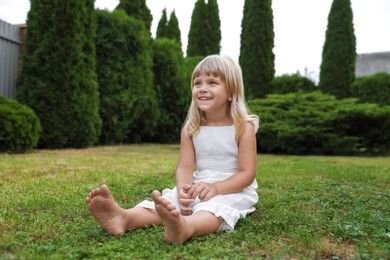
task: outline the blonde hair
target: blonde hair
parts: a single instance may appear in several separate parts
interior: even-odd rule
[[[246,105],[244,93],[244,89],[241,68],[233,59],[228,56],[210,55],[203,59],[195,68],[192,74],[191,83],[191,89],[194,89],[194,79],[198,77],[202,73],[220,78],[224,82],[227,89],[228,95],[232,97],[231,106],[231,114],[236,131],[236,140],[237,142],[243,131],[245,123],[248,121],[252,123],[256,133],[259,126],[259,120],[257,115],[249,115]],[[192,100],[183,128],[185,132],[188,136],[194,136],[198,134],[200,129],[201,121],[204,120],[204,112],[199,109],[193,99]]]

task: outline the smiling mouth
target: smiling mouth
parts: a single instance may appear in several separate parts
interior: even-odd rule
[[[213,98],[201,97],[200,96],[199,100],[206,101],[210,100]]]

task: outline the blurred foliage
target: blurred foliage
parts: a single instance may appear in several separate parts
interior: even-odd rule
[[[242,69],[243,79],[244,85],[246,89],[245,93],[247,98],[248,99],[265,97],[270,91],[270,84],[274,77],[275,71],[275,56],[273,52],[274,44],[274,28],[273,21],[272,0],[246,0],[244,6],[242,25],[240,51],[239,62]]]
[[[351,87],[351,95],[360,99],[361,103],[362,102],[376,103],[383,106],[390,105],[390,74],[382,72],[371,75],[359,77],[355,80]]]
[[[98,88],[95,67],[95,46],[94,39],[96,28],[96,20],[93,0],[80,1],[76,0],[63,1],[55,3],[41,0],[31,1],[31,8],[28,14],[28,33],[25,40],[25,48],[24,63],[21,75],[21,82],[18,87],[17,99],[22,103],[27,105],[33,109],[40,119],[43,131],[39,143],[40,147],[54,148],[75,147],[86,147],[96,143],[100,134],[101,126],[101,120],[99,116]]]
[[[306,77],[302,76],[298,74],[295,74],[291,75],[284,75],[277,77],[271,82],[270,93],[275,94],[286,94],[299,91],[309,92],[317,90],[315,83]]]
[[[16,153],[29,151],[36,147],[40,136],[41,128],[39,119],[32,109],[13,100],[0,96],[0,152]]]
[[[390,146],[390,134],[388,130],[390,126],[390,106],[381,107],[376,104],[359,104],[356,99],[347,99],[337,100],[334,96],[321,93],[317,91],[309,93],[298,92],[284,95],[271,94],[264,99],[256,99],[249,102],[250,110],[259,116],[261,121],[258,135],[258,151],[268,153],[301,154],[318,154],[329,155],[342,154],[347,155],[370,154],[385,154],[389,152]]]
[[[331,8],[328,17],[328,22],[322,56],[322,62],[320,68],[320,78],[319,87],[322,92],[331,94],[339,98],[346,98],[350,96],[349,91],[351,85],[354,81],[355,77],[356,45],[356,38],[354,33],[353,20],[353,14],[350,0],[333,0]]]

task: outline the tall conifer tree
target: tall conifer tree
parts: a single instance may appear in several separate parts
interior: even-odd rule
[[[158,24],[156,36],[156,38],[166,38],[176,40],[176,42],[180,44],[181,47],[181,35],[179,27],[179,23],[174,11],[172,11],[168,22],[167,18],[166,9],[163,9],[163,12]]]
[[[43,130],[40,140],[39,146],[51,148],[76,147],[85,147],[96,143],[101,130],[101,122],[98,111],[98,89],[95,68],[95,54],[94,35],[96,28],[96,20],[94,12],[94,0],[71,0],[55,2],[40,0],[32,0],[27,22],[28,32],[25,43],[26,51],[22,73],[21,83],[18,88],[17,98],[23,103],[31,107],[39,116]]]
[[[166,36],[167,38],[176,40],[180,45],[180,46],[182,45],[181,40],[181,34],[179,26],[179,22],[176,15],[174,10],[173,10],[170,15],[166,30]]]
[[[123,9],[128,15],[143,22],[148,31],[150,31],[153,18],[150,10],[147,6],[146,4],[146,0],[120,0],[120,2],[117,8]]]
[[[188,37],[187,56],[206,56],[212,54],[217,54],[220,52],[220,48],[221,34],[219,12],[218,5],[216,0],[209,0],[207,5],[204,0],[197,0],[192,15],[191,20],[191,24]]]
[[[208,16],[203,18],[208,19],[208,34],[209,42],[208,40],[209,50],[209,54],[219,54],[220,52],[221,44],[220,46],[221,40],[221,32],[220,28],[221,26],[221,22],[219,16],[219,9],[218,5],[217,0],[208,0]]]
[[[156,38],[161,38],[166,37],[166,35],[167,23],[168,23],[166,9],[165,7],[162,12],[162,15],[160,19],[157,27]]]
[[[273,52],[274,42],[273,19],[272,0],[245,0],[243,17],[242,22],[241,43],[239,61],[243,74],[243,79],[246,90],[246,94],[247,98],[258,98],[263,97],[269,92],[270,84],[274,77],[275,72],[274,63],[275,56]]]
[[[334,0],[328,17],[328,25],[326,33],[326,37],[323,49],[322,57],[322,61],[320,69],[320,77],[319,88],[324,92],[334,95],[339,98],[345,98],[349,96],[349,89],[355,78],[356,43],[353,24],[353,15],[350,0]]]
[[[151,133],[143,133],[135,129],[135,126],[141,122],[144,126],[144,130],[152,130],[158,115],[157,101],[155,95],[152,91],[150,62],[150,33],[146,30],[144,25],[141,21],[129,16],[122,10],[117,10],[113,12],[99,10],[96,11],[98,23],[98,27],[95,40],[96,44],[97,71],[99,84],[100,100],[100,114],[103,121],[102,133],[100,139],[100,143],[105,144],[111,144],[129,142],[141,139]]]

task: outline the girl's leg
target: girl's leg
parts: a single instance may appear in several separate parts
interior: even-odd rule
[[[165,231],[165,241],[169,243],[173,243],[182,244],[187,240],[195,236],[199,236],[206,235],[210,233],[218,231],[222,222],[222,218],[218,217],[211,213],[206,211],[200,211],[188,216],[182,216],[172,203],[165,199],[161,195],[159,191],[155,191],[152,193],[152,197],[155,203],[156,210],[161,218],[164,225]]]
[[[102,185],[101,187],[93,190],[89,193],[86,199],[87,205],[88,208],[97,221],[104,230],[110,234],[119,236],[124,234],[127,229],[141,228],[152,225],[161,225],[162,221],[161,217],[153,211],[143,208],[134,208],[126,210],[120,207],[115,201],[107,185]]]

